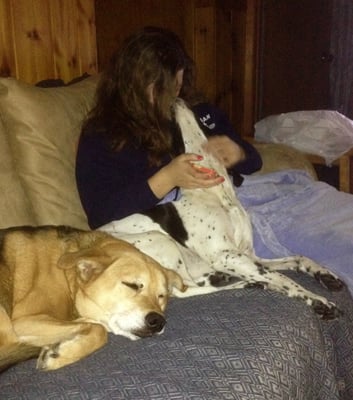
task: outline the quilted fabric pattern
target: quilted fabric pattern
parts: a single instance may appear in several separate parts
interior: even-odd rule
[[[0,398],[10,400],[96,400],[100,399],[155,400],[294,400],[318,400],[353,399],[353,312],[352,301],[348,292],[331,294],[330,298],[338,303],[344,314],[340,319],[327,322],[319,320],[309,307],[298,300],[287,298],[279,294],[257,289],[223,291],[209,295],[182,299],[172,299],[168,308],[168,321],[165,332],[160,336],[132,342],[125,338],[111,335],[107,346],[80,362],[54,372],[40,372],[35,369],[35,360],[30,360],[8,370],[0,376]],[[327,291],[307,277],[291,274],[296,279],[309,288],[326,295]]]

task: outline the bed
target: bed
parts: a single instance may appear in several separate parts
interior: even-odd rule
[[[237,192],[252,219],[256,251],[264,257],[279,256],[304,249],[311,256],[334,270],[348,285],[342,292],[330,293],[308,277],[294,273],[287,274],[303,285],[337,303],[344,315],[334,321],[322,321],[304,303],[273,292],[256,289],[228,290],[206,295],[182,299],[172,298],[167,308],[167,323],[164,335],[132,342],[124,337],[109,335],[108,345],[77,363],[53,372],[38,372],[35,360],[30,360],[12,367],[0,375],[0,400],[95,400],[100,399],[153,400],[230,400],[333,400],[353,398],[353,306],[352,298],[353,236],[353,197],[316,180],[313,168],[300,153],[282,146],[257,145],[265,161],[263,171],[247,178]],[[82,70],[72,70],[64,76],[66,82],[84,72],[89,72],[90,76],[59,87],[40,87],[15,79],[0,78],[0,228],[17,225],[65,224],[88,230],[87,221],[79,201],[74,178],[75,151],[81,123],[93,103],[97,79],[91,63],[81,63]],[[333,229],[324,238],[320,224],[328,220]],[[32,83],[50,77],[42,74],[26,79]],[[52,86],[53,82],[46,81],[43,86]],[[84,65],[92,67],[85,71]]]

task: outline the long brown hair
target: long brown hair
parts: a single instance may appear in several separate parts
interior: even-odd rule
[[[194,66],[192,59],[188,56],[180,39],[172,32],[166,29],[154,27],[146,27],[127,38],[122,45],[112,56],[106,68],[102,73],[96,94],[96,104],[89,116],[84,128],[93,125],[95,131],[104,134],[109,138],[112,148],[118,151],[126,145],[146,148],[149,154],[150,161],[154,164],[158,164],[163,155],[171,151],[173,138],[173,134],[170,128],[172,116],[171,111],[176,95],[176,74],[178,70],[184,69],[184,81],[189,88],[189,83],[193,82]],[[154,104],[150,102],[147,92],[147,88],[149,84],[154,84]]]

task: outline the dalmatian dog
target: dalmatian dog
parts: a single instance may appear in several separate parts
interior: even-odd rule
[[[207,140],[190,109],[179,99],[175,107],[175,116],[182,134],[186,152],[201,154],[203,158],[203,166],[212,169],[225,178],[223,183],[214,187],[205,189],[181,189],[181,198],[176,201],[158,205],[150,210],[129,216],[123,219],[109,223],[100,229],[131,243],[165,267],[177,271],[182,277],[189,289],[184,292],[175,291],[173,295],[181,297],[203,294],[222,289],[236,289],[256,287],[277,291],[287,296],[302,299],[308,305],[323,319],[335,319],[340,313],[335,305],[324,297],[314,294],[280,272],[282,270],[292,270],[309,274],[330,290],[335,291],[339,290],[344,286],[338,277],[312,260],[303,256],[286,257],[278,259],[263,259],[256,256],[253,248],[252,229],[249,216],[237,198],[233,184],[224,166],[213,156],[204,150],[203,145]]]

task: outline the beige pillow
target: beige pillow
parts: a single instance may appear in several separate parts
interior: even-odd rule
[[[302,169],[308,172],[312,176],[314,180],[317,180],[317,175],[313,166],[303,153],[291,147],[282,144],[262,143],[253,143],[259,152],[262,158],[263,162],[263,166],[260,171],[256,172],[259,174],[263,174],[282,170],[287,169]]]
[[[92,106],[97,82],[97,76],[93,76],[73,85],[54,88],[40,88],[19,81],[13,78],[0,78],[0,113],[3,120],[11,149],[20,179],[32,205],[37,224],[63,224],[81,228],[88,228],[87,220],[81,205],[76,185],[74,168],[77,144],[82,123],[87,113]]]
[[[0,118],[0,229],[20,225],[35,225],[36,223],[32,208],[24,190],[14,164],[2,121]]]

